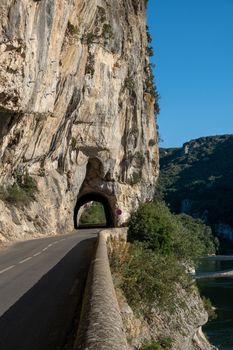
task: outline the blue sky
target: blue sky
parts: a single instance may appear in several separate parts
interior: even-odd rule
[[[160,106],[161,110],[158,120],[160,135],[164,141],[160,146],[167,147],[176,147],[191,139],[211,135],[233,133],[233,0],[149,0],[148,11],[148,23],[153,40],[153,46],[155,55],[152,61],[156,64],[155,71],[156,83],[160,96]]]

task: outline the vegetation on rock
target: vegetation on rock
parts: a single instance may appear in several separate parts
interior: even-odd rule
[[[90,74],[91,77],[93,77],[95,70],[95,55],[90,53],[89,51],[88,55],[87,62],[85,69],[85,74]]]
[[[194,220],[172,215],[168,208],[161,202],[144,204],[132,215],[129,225],[129,239],[133,244],[128,243],[117,249],[112,249],[110,256],[111,266],[117,283],[123,291],[129,303],[133,308],[138,309],[143,313],[148,314],[148,310],[154,305],[159,308],[171,308],[176,297],[176,284],[181,284],[183,288],[187,288],[190,282],[185,270],[186,267],[197,262],[197,258],[201,255],[214,252],[214,246],[211,236],[205,236],[205,226]],[[186,224],[183,227],[184,220]]]
[[[160,112],[159,101],[158,103],[159,97],[159,96],[155,82],[155,79],[153,71],[154,66],[150,61],[147,65],[146,63],[144,70],[145,70],[146,78],[144,84],[144,88],[146,93],[148,93],[152,95],[155,101],[154,105],[155,111],[158,114]],[[146,52],[147,56],[151,57],[155,54],[154,53],[152,46],[148,45],[152,42],[152,38],[149,32],[149,28],[147,25],[146,27],[147,40],[148,44],[146,50]],[[147,1],[146,4],[147,6]]]
[[[217,224],[224,223],[233,226],[233,218],[232,214],[233,208],[233,183],[232,179],[233,173],[233,135],[224,135],[220,136],[205,137],[187,142],[182,148],[160,149],[160,169],[159,188],[163,195],[166,202],[170,207],[173,212],[179,213],[182,211],[190,215],[203,219],[207,224],[211,225],[215,233]]]
[[[79,28],[75,25],[74,25],[69,21],[68,20],[67,29],[68,33],[72,36],[78,36],[79,34]]]
[[[129,224],[129,228],[128,232],[129,242],[122,241],[112,238],[109,242],[109,258],[114,281],[116,288],[122,291],[127,301],[137,316],[146,320],[150,325],[156,312],[159,315],[161,311],[170,315],[174,313],[177,308],[186,309],[187,305],[179,291],[185,291],[184,294],[191,297],[193,292],[196,296],[197,290],[192,279],[187,272],[188,269],[196,264],[199,257],[204,254],[214,253],[215,249],[212,235],[208,227],[201,222],[185,215],[176,215],[172,214],[164,202],[158,200],[153,203],[142,204],[136,212],[132,214]],[[142,346],[141,350],[155,350],[170,349],[172,346],[172,334],[157,334],[153,341]]]
[[[159,338],[159,341],[154,341],[150,343],[148,343],[143,346],[142,346],[140,350],[167,350],[171,349],[173,340],[172,339],[171,337],[167,336]]]
[[[0,199],[4,200],[5,201],[14,205],[22,206],[23,205],[29,205],[34,199],[35,201],[35,195],[38,191],[38,188],[36,182],[31,176],[26,173],[27,174],[21,175],[17,174],[16,177],[16,182],[11,186],[9,186],[5,188],[2,187],[0,190]]]
[[[175,285],[180,282],[185,289],[189,284],[189,278],[183,272],[184,269],[182,265],[177,264],[174,256],[165,256],[159,255],[147,248],[142,244],[136,243],[132,244],[123,242],[116,243],[112,242],[112,248],[109,253],[111,267],[115,285],[122,290],[129,304],[137,314],[142,315],[149,319],[153,306],[163,310],[165,309],[172,310],[174,306],[174,302],[177,298]]]
[[[151,147],[155,145],[156,145],[156,141],[154,139],[150,139],[148,145]]]
[[[213,320],[217,318],[217,316],[216,312],[215,307],[214,308],[209,298],[203,297],[202,296],[202,300],[206,311],[207,311],[209,320]]]
[[[200,220],[196,220],[186,215],[173,215],[163,202],[159,201],[152,203],[142,204],[136,212],[132,214],[129,224],[129,240],[143,242],[146,247],[153,250],[155,253],[165,255],[175,255],[177,259],[192,263],[196,262],[199,256],[215,252],[215,249],[213,239],[210,228],[203,224]]]
[[[139,172],[134,171],[130,177],[129,181],[127,182],[131,184],[129,185],[133,185],[131,186],[138,184],[140,182],[141,178],[141,173]]]

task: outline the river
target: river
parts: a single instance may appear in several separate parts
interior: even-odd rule
[[[210,342],[221,350],[233,350],[233,277],[218,277],[216,278],[206,278],[198,279],[197,282],[202,296],[209,298],[216,309],[218,315],[217,319],[208,322],[203,328],[204,333],[206,334]],[[218,256],[214,257],[210,257],[201,259],[197,273],[222,271],[233,269],[233,256]]]

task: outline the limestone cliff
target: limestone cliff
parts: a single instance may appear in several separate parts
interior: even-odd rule
[[[134,350],[141,349],[143,344],[150,344],[160,339],[167,338],[171,339],[171,345],[168,349],[175,350],[219,350],[210,344],[202,331],[202,326],[208,322],[208,315],[204,308],[203,303],[197,290],[193,289],[192,293],[188,292],[181,288],[176,292],[179,296],[179,302],[175,306],[175,310],[173,313],[156,310],[154,310],[149,320],[147,320],[135,314],[130,307],[122,294],[118,293],[118,299],[121,311],[121,313],[130,349]]]
[[[114,214],[115,208],[121,208],[123,213],[118,221],[114,216],[114,224],[120,224],[126,221],[129,214],[140,202],[151,198],[158,171],[157,136],[154,115],[154,106],[155,100],[150,90],[150,77],[149,60],[147,54],[147,38],[144,0],[2,0],[0,6],[0,176],[1,191],[5,191],[26,174],[32,177],[36,182],[39,190],[35,195],[36,199],[26,207],[19,207],[0,200],[0,236],[1,240],[18,238],[34,232],[59,232],[73,228],[74,208],[78,197],[89,192],[102,193],[107,199]]]

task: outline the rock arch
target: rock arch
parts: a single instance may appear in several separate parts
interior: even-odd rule
[[[78,213],[80,208],[85,204],[92,201],[98,202],[102,204],[105,212],[106,222],[106,227],[115,227],[116,225],[115,208],[116,204],[115,187],[115,182],[111,178],[109,171],[109,168],[105,169],[102,162],[100,158],[96,157],[90,157],[86,166],[86,175],[78,195],[76,204],[74,210],[74,226],[77,230],[78,226]]]

